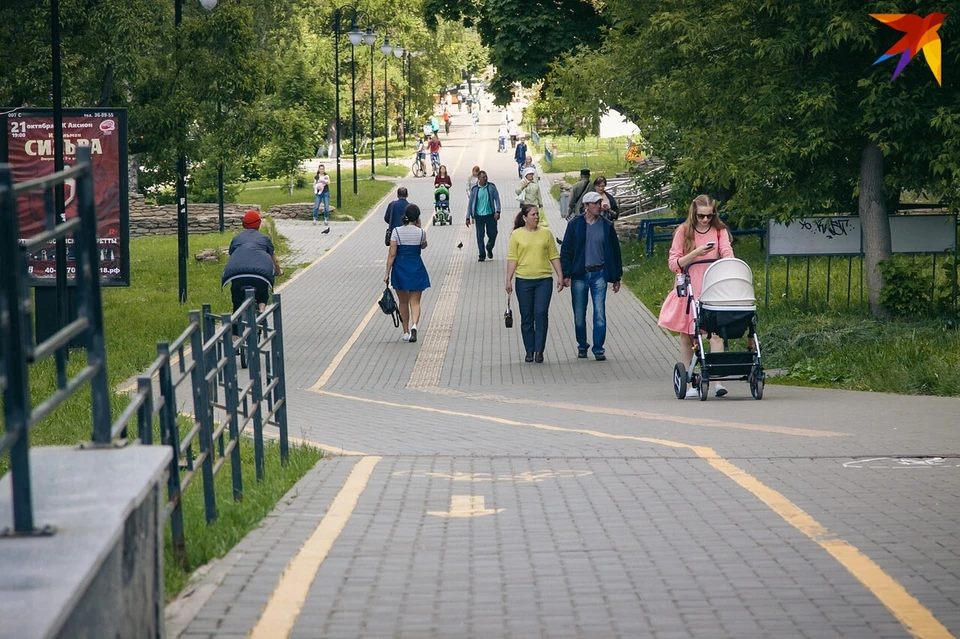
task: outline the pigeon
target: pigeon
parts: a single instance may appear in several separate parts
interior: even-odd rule
[[[331,230],[330,227],[326,227],[321,233],[322,234],[328,234],[330,231]]]
[[[562,240],[558,237],[555,236],[556,241],[558,245],[562,245]]]
[[[463,245],[463,244],[461,241],[457,246],[458,249],[462,249]]]

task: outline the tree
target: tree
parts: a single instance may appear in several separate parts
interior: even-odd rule
[[[764,1],[612,0],[605,5],[612,26],[599,50],[585,50],[556,68],[551,78],[564,92],[587,90],[571,68],[576,63],[618,69],[615,77],[596,86],[596,95],[608,104],[617,105],[639,124],[652,153],[662,158],[678,180],[701,192],[724,188],[733,193],[727,210],[785,221],[820,212],[858,211],[864,231],[865,264],[871,308],[876,315],[886,315],[878,299],[883,280],[877,264],[891,255],[887,213],[905,189],[958,202],[955,180],[959,174],[960,90],[955,74],[946,73],[940,88],[920,55],[891,83],[895,62],[870,65],[902,35],[871,18],[868,13],[893,13],[897,8],[880,1],[866,5],[855,0],[814,0],[803,3],[772,3]],[[960,65],[960,48],[945,46],[944,69]],[[939,36],[948,43],[956,40],[960,31],[945,20]],[[960,15],[960,3],[955,0],[937,10]]]
[[[438,16],[475,28],[483,45],[489,49],[489,60],[497,68],[497,74],[490,86],[498,103],[504,104],[511,99],[513,82],[535,84],[546,76],[550,63],[579,44],[593,44],[598,38],[601,21],[595,4],[586,0],[541,0],[535,3],[528,0],[477,0],[473,2],[463,2],[459,0],[425,0],[423,11],[428,28],[437,28]]]

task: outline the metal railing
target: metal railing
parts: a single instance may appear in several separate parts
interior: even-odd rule
[[[0,442],[0,455],[9,452],[12,484],[13,530],[0,531],[0,537],[53,533],[52,528],[34,524],[29,462],[29,431],[90,381],[92,395],[92,437],[95,445],[110,445],[110,404],[103,328],[92,167],[89,147],[78,147],[75,166],[46,177],[14,184],[10,165],[0,165],[0,376],[3,393],[4,434]],[[53,242],[71,237],[74,243],[76,292],[78,301],[77,318],[34,346],[31,326],[32,312],[26,256]],[[16,196],[37,191],[45,192],[45,230],[28,239],[20,240]],[[34,407],[31,403],[29,367],[53,356],[56,360],[57,390]],[[55,224],[53,189],[69,179],[76,179],[77,217]],[[72,377],[68,378],[66,368],[67,350],[71,344],[80,344],[86,351],[86,365]]]
[[[243,501],[243,489],[240,447],[240,436],[253,436],[256,481],[264,479],[264,425],[278,428],[281,462],[286,463],[289,451],[282,332],[281,297],[275,294],[273,302],[257,315],[252,288],[244,302],[233,315],[211,313],[209,305],[189,313],[190,324],[172,344],[161,342],[157,345],[158,357],[137,380],[137,389],[130,403],[113,426],[113,436],[126,437],[126,430],[135,417],[139,439],[145,444],[154,444],[154,430],[158,427],[161,445],[170,445],[174,453],[169,466],[167,516],[170,522],[173,552],[178,562],[186,564],[182,495],[196,479],[199,470],[203,491],[205,517],[208,525],[218,518],[213,479],[229,459],[234,501]],[[177,390],[187,385],[191,394],[189,411],[178,407]],[[188,421],[185,433],[181,435],[181,416]],[[240,371],[247,369],[245,379],[241,380]]]

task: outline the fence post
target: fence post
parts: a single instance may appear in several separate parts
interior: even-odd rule
[[[276,413],[276,417],[280,435],[280,447],[281,463],[286,464],[288,460],[289,450],[287,415],[287,397],[285,389],[284,352],[283,342],[282,311],[281,298],[280,294],[274,294],[274,302],[276,306],[274,313],[274,328],[275,332],[274,345],[271,351],[274,358],[273,369],[277,382],[275,389],[279,404]]]
[[[9,329],[2,332],[10,337],[3,350],[8,366],[7,385],[3,392],[3,412],[6,434],[13,437],[13,443],[9,451],[11,473],[14,528],[15,533],[26,534],[34,530],[29,461],[27,412],[30,406],[28,382],[25,324],[25,319],[22,311],[23,287],[21,251],[17,244],[18,228],[10,165],[0,165],[0,240],[3,244],[0,248],[0,291],[0,313],[4,313]]]
[[[256,319],[257,311],[257,305],[254,299],[254,293],[253,289],[246,289],[246,295],[247,307],[245,313],[245,321],[247,333],[247,356],[248,372],[251,382],[251,406],[254,428],[255,464],[257,481],[262,482],[264,474],[264,460],[262,410],[262,384],[260,366],[260,358],[258,333],[259,329]]]
[[[206,378],[205,354],[201,329],[201,319],[199,311],[190,311],[189,315],[192,324],[191,341],[192,356],[193,362],[192,379],[194,410],[195,420],[200,423],[199,437],[201,454],[203,458],[201,466],[203,485],[206,520],[209,525],[217,518],[215,498],[213,470],[213,460],[214,450],[212,438],[212,421],[209,415],[209,403]]]
[[[224,397],[227,416],[229,423],[229,437],[234,444],[231,454],[231,470],[233,485],[234,501],[242,501],[243,493],[239,427],[237,366],[236,355],[233,342],[232,321],[230,314],[222,314],[221,319],[222,326],[231,326],[231,331],[224,331],[222,348],[226,361],[224,379]]]
[[[187,565],[184,536],[181,498],[180,463],[180,440],[177,420],[175,391],[172,380],[169,345],[167,342],[158,342],[157,347],[158,355],[164,359],[158,371],[159,381],[159,391],[162,403],[159,411],[161,444],[171,446],[172,452],[167,481],[168,502],[172,504],[170,516],[172,550],[175,558],[180,566],[185,569]]]
[[[146,394],[146,398],[138,410],[138,416],[137,420],[138,426],[138,437],[144,445],[153,445],[153,391],[151,378],[142,376],[137,378],[137,394]]]

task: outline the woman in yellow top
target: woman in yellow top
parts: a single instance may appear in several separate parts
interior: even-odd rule
[[[533,167],[526,167],[523,171],[522,178],[515,191],[521,205],[531,204],[541,208],[543,203],[539,185],[535,178],[536,172]],[[550,228],[545,215],[540,217],[539,228]]]
[[[518,306],[521,318],[521,333],[526,353],[525,362],[542,363],[548,325],[548,311],[552,294],[553,282],[551,276],[551,266],[557,277],[557,292],[563,291],[564,286],[558,251],[552,233],[539,225],[540,216],[538,207],[533,204],[524,204],[515,219],[514,228],[509,240],[507,259],[507,272],[505,289],[509,297],[513,292],[515,275]]]

